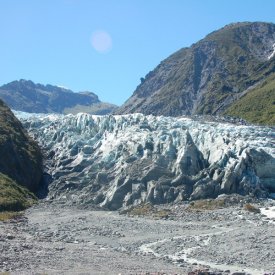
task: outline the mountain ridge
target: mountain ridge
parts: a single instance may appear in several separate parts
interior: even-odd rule
[[[139,112],[146,114],[174,116],[200,114],[211,114],[218,115],[222,114],[230,105],[241,97],[243,92],[263,80],[268,76],[275,72],[274,48],[275,40],[275,24],[271,23],[255,22],[241,22],[227,25],[219,30],[212,32],[197,42],[186,48],[182,48],[165,59],[153,70],[149,72],[137,87],[132,96],[120,107],[114,113],[121,114]]]
[[[56,86],[48,84],[44,85],[40,83],[36,84],[30,80],[21,79],[5,84],[0,87],[0,98],[4,100],[9,107],[16,110],[34,113],[66,113],[70,112],[75,114],[76,110],[74,109],[77,105],[77,110],[83,108],[93,114],[106,114],[111,112],[117,107],[113,104],[106,103],[100,101],[97,95],[89,91],[85,91],[76,93],[71,90],[64,87]]]

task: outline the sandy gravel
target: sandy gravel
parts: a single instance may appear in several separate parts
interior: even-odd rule
[[[264,214],[272,213],[270,219],[262,214],[251,213],[238,206],[208,211],[188,211],[185,205],[162,206],[158,209],[166,208],[171,211],[169,215],[162,219],[157,219],[152,216],[141,217],[122,215],[117,212],[86,210],[42,203],[26,211],[25,216],[19,219],[6,222],[0,222],[0,272],[8,271],[12,274],[187,274],[193,271],[204,270],[208,274],[257,274],[275,274],[275,228],[272,203],[261,206]]]

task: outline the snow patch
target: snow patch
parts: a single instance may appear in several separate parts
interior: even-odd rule
[[[270,60],[275,54],[275,42],[273,45],[273,52],[268,56],[268,60]]]
[[[67,87],[62,85],[57,85],[57,87],[58,87],[65,90],[71,90]]]
[[[271,223],[275,224],[275,206],[271,206],[273,207],[261,208],[260,207],[261,213],[261,214],[265,216],[269,219],[270,223]]]

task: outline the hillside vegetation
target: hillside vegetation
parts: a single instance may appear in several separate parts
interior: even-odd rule
[[[266,79],[263,83],[252,90],[245,95],[237,101],[231,106],[229,108],[224,114],[228,115],[242,118],[252,123],[270,125],[275,125],[275,73],[272,76]]]
[[[40,149],[36,143],[28,136],[20,122],[13,114],[9,108],[0,99],[0,172],[8,176],[21,185],[24,186],[30,190],[35,192],[39,187],[42,174],[42,155]]]
[[[18,211],[23,210],[29,207],[35,203],[36,203],[37,199],[34,195],[34,194],[29,191],[25,188],[19,185],[14,181],[5,175],[1,173],[0,174],[0,191],[1,189],[0,196],[0,212],[5,211]]]
[[[0,100],[0,213],[0,220],[12,217],[14,214],[6,211],[20,211],[32,205],[37,200],[35,196],[32,192],[38,191],[40,187],[42,174],[42,154],[37,144],[28,136],[20,122],[13,114],[9,108]]]

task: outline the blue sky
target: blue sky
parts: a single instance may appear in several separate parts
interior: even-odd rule
[[[275,0],[269,0],[131,0],[0,0],[0,85],[18,79],[30,79],[37,83],[59,85],[67,87],[75,91],[89,90],[95,92],[101,100],[120,105],[130,97],[140,81],[149,71],[153,69],[165,58],[180,48],[189,46],[213,31],[233,22],[248,21],[263,21],[275,23]]]

